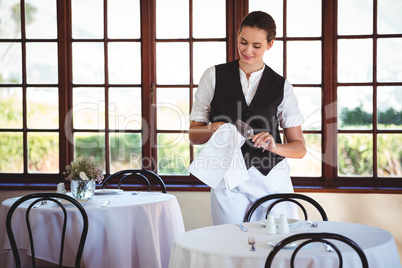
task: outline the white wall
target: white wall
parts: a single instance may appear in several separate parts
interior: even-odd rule
[[[334,221],[359,223],[378,227],[388,231],[393,234],[402,262],[402,228],[400,227],[402,222],[402,194],[356,194],[334,193],[303,193],[313,198],[321,204],[327,213],[329,220]],[[175,195],[180,205],[183,216],[186,231],[212,225],[212,221],[210,213],[210,207],[209,192],[173,192],[167,191],[171,194]],[[29,191],[8,191],[0,190],[0,202],[8,198],[19,196],[29,193]],[[316,210],[306,207],[310,219],[321,219]]]

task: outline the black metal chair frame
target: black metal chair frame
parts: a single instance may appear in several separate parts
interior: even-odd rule
[[[151,190],[151,184],[146,175],[148,175],[154,179],[160,185],[162,193],[166,193],[166,186],[162,179],[161,180],[160,176],[153,172],[149,170],[137,169],[128,169],[124,170],[121,170],[109,175],[103,182],[101,188],[101,189],[105,189],[109,182],[115,178],[122,176],[118,184],[119,189],[125,179],[129,177],[135,177],[144,180],[148,187],[148,192],[152,191]]]
[[[349,245],[350,247],[354,249],[360,258],[363,268],[368,268],[368,262],[366,257],[363,251],[359,245],[355,242],[349,238],[339,234],[331,233],[301,233],[299,234],[293,235],[286,238],[279,242],[271,251],[266,259],[265,268],[271,268],[272,263],[276,254],[283,248],[287,245],[293,242],[298,240],[302,240],[307,239],[299,245],[298,245],[292,254],[290,262],[291,262],[291,268],[294,268],[294,262],[296,255],[302,247],[308,244],[316,242],[326,243],[330,245],[336,252],[338,256],[339,260],[339,267],[342,268],[343,264],[342,256],[340,250],[331,242],[326,239],[337,240]]]
[[[253,205],[249,208],[244,217],[244,222],[249,222],[254,211],[262,204],[271,200],[278,199],[270,205],[267,210],[265,218],[267,218],[273,207],[277,204],[283,202],[291,202],[296,204],[300,207],[304,214],[305,220],[308,220],[307,212],[303,205],[295,199],[300,199],[308,202],[314,206],[319,212],[321,216],[324,221],[328,221],[328,218],[324,210],[320,204],[309,196],[304,195],[296,193],[281,193],[277,194],[272,194],[262,197],[255,201]]]
[[[33,241],[31,226],[29,219],[29,214],[31,210],[38,202],[47,201],[52,201],[58,205],[62,209],[64,216],[63,221],[60,252],[59,259],[59,267],[62,267],[63,256],[65,236],[67,221],[67,214],[66,209],[62,203],[57,199],[63,199],[68,201],[76,207],[81,213],[83,221],[83,226],[75,261],[75,267],[80,267],[80,263],[88,230],[88,217],[86,211],[80,203],[72,197],[61,193],[32,193],[19,198],[10,208],[7,214],[6,221],[6,228],[16,265],[17,268],[21,267],[21,262],[11,224],[12,217],[14,212],[19,205],[24,202],[31,199],[36,199],[29,205],[25,214],[31,249],[32,264],[34,268],[36,267],[34,244]]]

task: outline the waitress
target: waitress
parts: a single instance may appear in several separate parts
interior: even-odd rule
[[[272,17],[263,11],[250,12],[243,20],[238,31],[237,45],[240,59],[224,64],[214,66],[207,69],[200,80],[190,118],[189,139],[194,144],[205,144],[220,126],[226,123],[233,123],[238,119],[250,124],[256,134],[251,140],[246,141],[241,148],[250,179],[232,189],[227,189],[223,181],[215,188],[211,188],[211,208],[213,224],[237,223],[242,221],[247,210],[255,200],[268,194],[293,192],[293,187],[289,173],[289,168],[286,158],[302,158],[306,153],[306,149],[301,128],[303,118],[298,108],[298,101],[294,94],[292,85],[284,78],[276,73],[263,62],[264,53],[272,47],[276,33],[276,26]],[[289,218],[298,218],[296,207],[289,202],[283,202],[273,208],[272,214],[285,214]],[[254,212],[252,220],[260,220],[264,218],[266,209],[262,206]],[[284,142],[282,142],[279,132],[279,126],[283,128]]]

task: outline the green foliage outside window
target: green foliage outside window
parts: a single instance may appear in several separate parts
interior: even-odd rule
[[[351,126],[372,125],[372,114],[364,111],[361,106],[352,110],[347,108],[342,109],[340,116],[340,121],[342,122],[342,126]],[[398,126],[402,125],[402,111],[397,111],[392,107],[383,112],[378,112],[378,120],[379,124],[388,125],[394,125]]]
[[[340,176],[372,176],[373,170],[373,143],[371,135],[349,135],[340,134],[338,140],[338,168]],[[59,156],[58,147],[58,135],[29,135],[29,172],[57,173]],[[402,141],[402,135],[394,134],[379,134],[377,139],[378,171],[378,176],[401,176],[402,151],[401,147]],[[0,157],[0,172],[22,173],[23,145],[22,134],[6,132],[1,134]],[[161,174],[189,174],[186,170],[189,163],[189,145],[185,142],[181,142],[172,147],[161,146],[158,150],[158,169]],[[141,138],[139,134],[130,138],[123,136],[111,135],[110,140],[111,163],[115,165],[114,169],[122,169],[118,167],[135,168],[139,166],[131,167],[133,155],[141,156]],[[362,125],[372,116],[358,108],[351,111],[346,109],[341,112],[342,123],[355,126]],[[4,122],[16,122],[21,116],[21,111],[14,109],[15,101],[0,100],[0,119]],[[384,112],[380,112],[378,116],[382,126],[398,126],[402,124],[401,119],[402,113],[391,108]],[[88,148],[75,147],[75,156],[95,156],[103,166],[105,162],[104,144]],[[98,135],[89,135],[77,138],[77,142],[85,144],[93,143],[98,144],[100,139]],[[167,135],[159,135],[158,144],[169,144],[171,137]],[[306,140],[307,143],[315,141]],[[137,146],[128,146],[127,143],[133,145]],[[50,168],[49,161],[53,164]]]

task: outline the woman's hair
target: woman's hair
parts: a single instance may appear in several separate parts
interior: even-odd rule
[[[269,42],[275,39],[276,33],[276,25],[274,19],[268,14],[262,11],[254,11],[245,16],[240,24],[239,33],[242,31],[243,27],[247,26],[261,29],[265,31],[267,35],[267,41]]]

